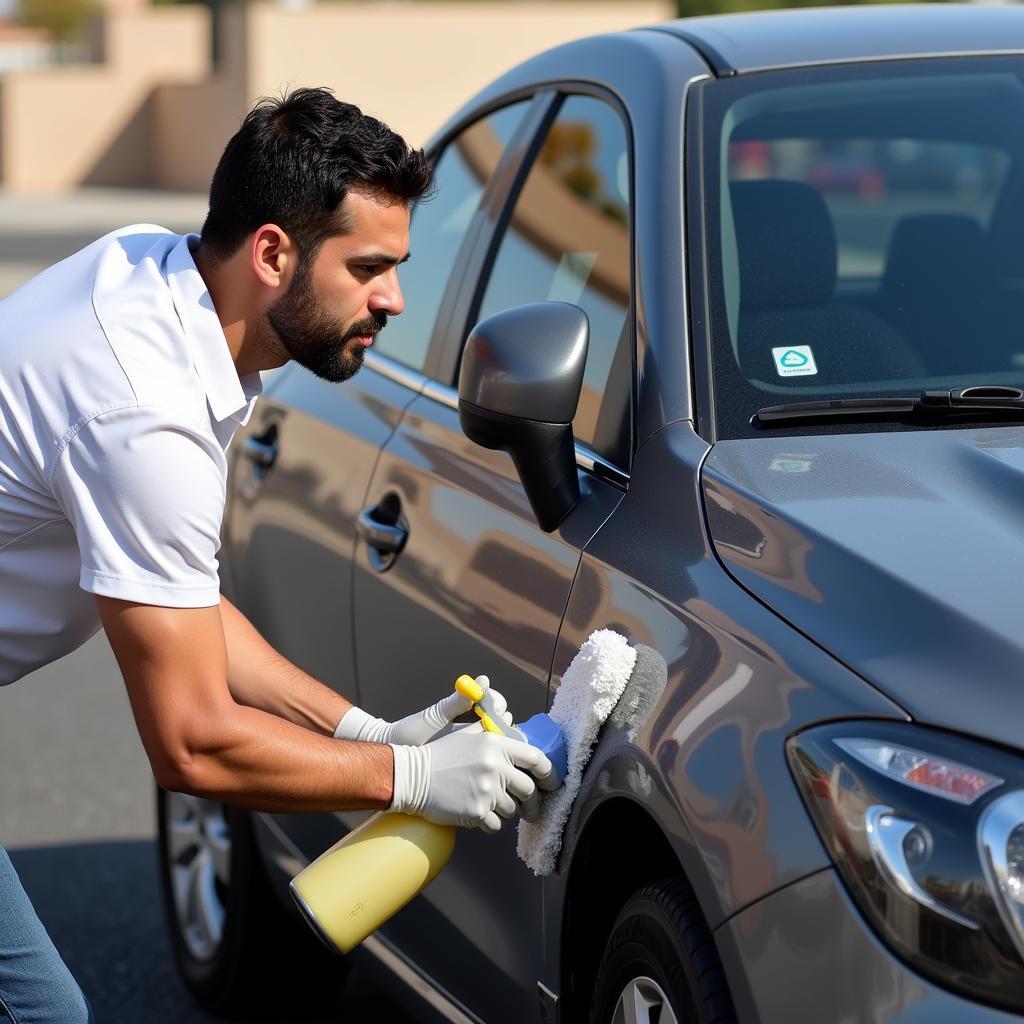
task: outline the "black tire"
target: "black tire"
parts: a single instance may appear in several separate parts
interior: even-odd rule
[[[344,959],[328,951],[299,917],[284,910],[267,877],[248,812],[202,800],[197,803],[222,815],[230,843],[228,885],[215,882],[223,910],[223,926],[218,942],[211,942],[204,955],[197,954],[195,933],[189,937],[175,904],[169,836],[170,819],[180,795],[157,788],[157,805],[159,868],[165,919],[178,971],[187,989],[202,1007],[224,1018],[245,1015],[250,1019],[273,1016],[280,1021],[280,1009],[287,1007],[291,1020],[295,1010],[314,1010],[326,1004],[328,991],[341,989],[345,968]]]
[[[689,886],[680,878],[670,878],[645,886],[630,897],[615,921],[599,967],[589,1024],[612,1024],[621,997],[637,988],[665,999],[679,1024],[735,1024],[736,1016],[722,967],[711,935]],[[651,1020],[672,1019],[662,1010],[651,1013]]]

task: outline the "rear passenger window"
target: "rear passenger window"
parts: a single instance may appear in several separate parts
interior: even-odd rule
[[[399,278],[405,301],[405,312],[392,320],[374,341],[374,349],[418,371],[423,371],[431,336],[444,294],[459,251],[490,176],[494,171],[528,104],[521,102],[500,110],[468,127],[446,147],[435,165],[436,189],[431,198],[416,204],[413,210],[410,231],[410,261],[399,270]]]
[[[629,208],[630,178],[627,134],[622,120],[609,105],[590,96],[566,97],[516,201],[507,230],[501,239],[477,319],[523,303],[552,300],[574,303],[584,309],[590,319],[590,345],[581,398],[573,425],[575,437],[618,465],[628,467],[630,397],[632,389],[631,328],[628,314],[631,293]]]

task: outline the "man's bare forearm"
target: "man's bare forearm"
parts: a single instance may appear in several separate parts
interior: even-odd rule
[[[170,787],[257,810],[291,812],[386,808],[392,800],[394,773],[393,751],[387,745],[343,741],[321,736],[266,712],[235,704],[223,715],[213,716],[206,729],[194,734],[197,741],[186,761],[178,765]]]
[[[243,651],[236,674],[243,695],[271,706],[269,711],[247,706],[232,695],[227,684],[228,654],[224,626],[225,610],[218,606],[183,609],[142,604],[97,595],[100,617],[123,676],[139,732],[158,783],[165,787],[260,810],[287,812],[384,808],[392,802],[395,756],[388,745],[340,741],[329,735],[335,718],[348,703],[315,681],[287,671],[288,663],[242,627],[242,616],[227,614],[236,649]],[[298,723],[276,712],[290,708]]]
[[[233,698],[240,704],[263,711],[309,730],[331,737],[339,721],[351,706],[351,702],[292,663],[273,648],[260,634],[244,615],[227,598],[222,596],[220,610],[228,656],[228,685]]]

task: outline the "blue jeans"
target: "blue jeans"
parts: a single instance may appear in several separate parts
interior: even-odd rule
[[[91,1024],[93,1017],[87,1000],[54,946],[27,896],[4,848],[0,844],[0,1024]]]

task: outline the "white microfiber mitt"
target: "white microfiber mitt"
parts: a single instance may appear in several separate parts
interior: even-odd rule
[[[539,816],[533,823],[520,819],[518,835],[518,855],[537,876],[549,875],[553,872],[562,841],[563,830],[581,785],[583,771],[589,760],[600,729],[620,699],[635,665],[637,653],[622,635],[608,629],[600,629],[591,634],[565,671],[548,715],[563,731],[567,750],[567,775],[562,785],[554,792],[542,794]]]

